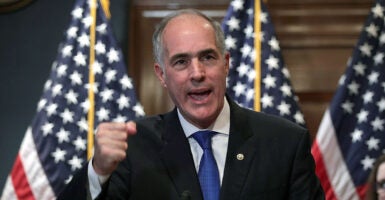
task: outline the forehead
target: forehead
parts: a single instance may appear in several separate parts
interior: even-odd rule
[[[162,38],[164,47],[166,51],[177,50],[175,49],[182,50],[177,48],[216,48],[215,31],[210,22],[201,16],[196,15],[192,14],[184,14],[174,18],[169,21],[164,30]]]

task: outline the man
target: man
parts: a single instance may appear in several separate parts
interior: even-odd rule
[[[323,199],[323,191],[314,172],[314,162],[310,152],[309,134],[306,130],[286,120],[242,108],[237,105],[225,94],[230,55],[225,51],[224,38],[220,25],[196,10],[181,10],[165,18],[156,29],[153,39],[155,61],[154,70],[162,85],[166,88],[176,108],[171,112],[127,123],[104,123],[99,125],[95,141],[95,153],[91,163],[76,175],[58,199],[98,198],[103,199],[168,199],[202,199],[207,193],[200,176],[200,161],[207,150],[193,137],[198,130],[212,130],[217,133],[211,138],[215,169],[220,187],[216,199],[230,200],[247,199]],[[215,192],[209,191],[208,196]]]

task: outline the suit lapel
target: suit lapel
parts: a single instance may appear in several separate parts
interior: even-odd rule
[[[165,145],[160,154],[161,158],[164,163],[173,182],[179,194],[189,192],[191,195],[191,199],[202,199],[202,196],[199,183],[190,148],[188,141],[184,134],[179,121],[177,114],[176,109],[170,113],[166,114],[164,119],[165,127],[164,131],[162,135]]]
[[[230,100],[229,100],[231,114],[230,115],[230,131],[228,147],[225,166],[224,175],[222,183],[221,192],[221,199],[239,199],[251,166],[254,157],[255,151],[255,143],[251,144],[250,139],[253,134],[252,130],[249,127],[249,122],[247,120],[246,114],[240,107]]]

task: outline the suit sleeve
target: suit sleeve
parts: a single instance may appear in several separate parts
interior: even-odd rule
[[[310,142],[309,133],[305,133],[301,138],[297,150],[293,166],[290,189],[290,199],[309,199],[313,200],[325,199],[323,190],[317,177],[315,173],[315,165],[314,160],[311,154],[310,147]]]
[[[90,199],[89,191],[88,186],[88,176],[87,169],[88,165],[84,165],[83,168],[78,171],[74,176],[71,181],[58,196],[57,200],[80,199]]]

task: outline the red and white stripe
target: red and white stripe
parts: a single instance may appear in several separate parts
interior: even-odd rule
[[[352,200],[359,200],[360,198],[352,181],[351,176],[345,163],[338,143],[334,127],[331,118],[329,110],[327,110],[324,115],[322,120],[315,140],[312,147],[312,153],[316,162],[316,172],[319,177],[324,190],[325,194],[327,200],[343,200],[347,199]]]
[[[36,199],[39,200],[50,200],[56,198],[54,193],[50,185],[46,175],[40,162],[34,141],[32,135],[31,129],[29,127],[25,135],[18,154],[10,175],[8,177],[2,195],[1,200],[17,200],[15,199],[32,200]]]

